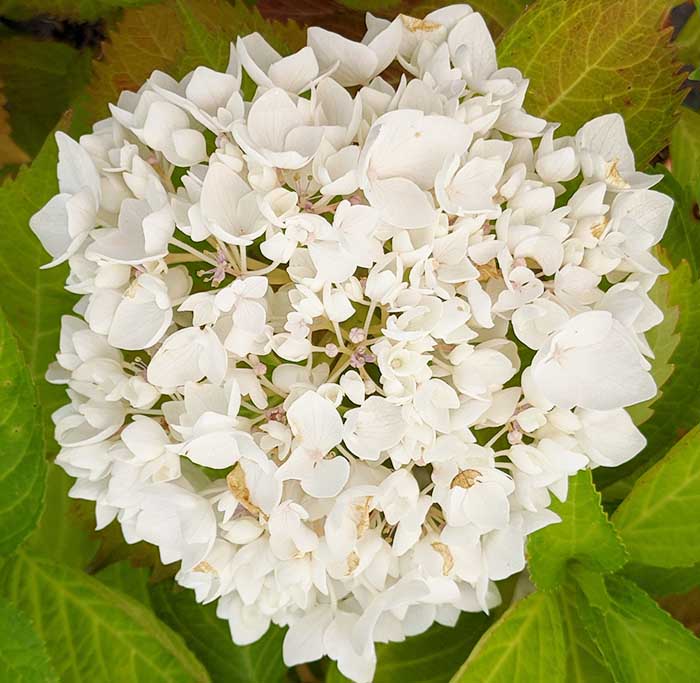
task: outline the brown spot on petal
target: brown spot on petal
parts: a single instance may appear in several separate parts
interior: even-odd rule
[[[478,470],[470,469],[465,469],[467,470],[460,471],[453,479],[449,488],[461,487],[467,489],[472,487],[476,483],[477,479],[481,474]]]
[[[357,517],[356,527],[357,533],[357,537],[361,538],[368,529],[370,524],[370,505],[372,500],[372,496],[366,496],[361,503],[356,504],[353,506]]]
[[[420,19],[406,15],[400,15],[404,26],[410,33],[427,32],[432,32],[442,28],[442,24],[428,20]]]
[[[193,571],[205,573],[216,574],[218,575],[218,571],[211,565],[206,561],[200,561],[193,569]]]
[[[591,228],[591,233],[595,238],[599,239],[605,230],[610,220],[605,216],[602,221]]]
[[[621,176],[618,169],[619,159],[615,159],[608,163],[606,173],[606,181],[611,185],[619,189],[626,189],[630,187],[628,183]]]
[[[446,544],[436,541],[431,543],[431,547],[442,557],[443,563],[442,573],[446,576],[451,572],[454,566],[454,559],[451,552]]]
[[[478,281],[485,282],[491,279],[496,278],[500,276],[500,272],[496,260],[492,258],[492,260],[482,265],[475,265],[479,273]]]
[[[250,493],[247,486],[245,478],[245,472],[238,462],[228,474],[226,478],[227,484],[229,489],[233,495],[244,508],[254,515],[259,515],[262,511],[250,500]]]
[[[346,574],[351,575],[360,564],[360,558],[356,551],[352,551],[347,558],[347,570]]]

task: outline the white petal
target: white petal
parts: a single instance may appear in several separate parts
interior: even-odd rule
[[[493,40],[482,16],[475,12],[461,19],[449,34],[448,41],[451,55],[458,58],[457,63],[462,70],[464,78],[471,87],[477,86],[490,77],[497,70],[496,52]]]
[[[127,447],[139,461],[144,462],[157,457],[162,454],[164,447],[169,441],[164,429],[154,420],[143,416],[134,416],[134,421],[125,427],[121,434],[121,439]]]
[[[378,63],[377,55],[368,47],[322,28],[318,27],[308,27],[307,32],[308,44],[313,50],[323,71],[339,63],[338,67],[333,74],[333,78],[344,86],[365,84],[375,75]]]
[[[315,498],[332,498],[338,495],[345,485],[349,477],[350,467],[348,462],[343,456],[338,456],[328,460],[321,460],[316,463],[312,473],[301,480],[301,484],[304,491]]]
[[[308,612],[300,619],[291,625],[285,636],[283,644],[283,653],[284,663],[289,667],[319,659],[326,653],[323,641],[324,633],[332,618],[332,611],[326,606],[318,606]]]
[[[624,121],[620,114],[614,113],[598,117],[586,123],[576,134],[576,141],[582,154],[582,169],[585,175],[602,175],[599,169],[591,168],[585,157],[592,157],[593,164],[599,158],[606,162],[615,162],[619,171],[626,173],[633,172],[635,168],[634,154],[629,145],[627,138]],[[605,176],[597,178],[603,180]]]
[[[179,158],[180,165],[192,165],[203,161],[207,159],[206,145],[206,141],[203,135],[200,131],[187,128],[175,130],[172,134],[172,140],[175,152]]]
[[[470,521],[485,530],[501,529],[507,526],[509,514],[509,504],[504,491],[499,485],[489,482],[485,482],[476,484],[467,491],[467,508]]]
[[[656,385],[648,371],[649,365],[641,355],[633,338],[607,311],[592,311],[575,316],[550,339],[549,343],[538,351],[532,363],[532,378],[547,398],[560,407],[569,408],[576,406],[597,410],[609,410],[630,405],[652,398],[656,393]]]
[[[283,58],[271,66],[268,72],[268,76],[275,85],[295,94],[302,92],[308,88],[311,81],[318,75],[319,67],[314,53],[311,47],[307,46],[296,53]]]
[[[248,130],[255,143],[265,148],[275,151],[283,151],[287,134],[302,123],[301,119],[293,102],[287,93],[277,87],[265,93],[253,103],[248,115]]]
[[[483,549],[489,572],[489,578],[496,580],[504,579],[523,569],[525,565],[524,540],[522,532],[512,526],[501,530],[497,530],[488,534],[483,541]]]
[[[234,435],[220,432],[210,433],[196,438],[187,446],[186,455],[191,461],[203,466],[219,469],[230,467],[238,460],[238,447]]]
[[[312,242],[309,246],[309,253],[316,269],[321,282],[340,283],[348,279],[355,272],[356,264],[354,257],[338,242],[321,240]]]
[[[342,440],[342,420],[336,409],[331,402],[313,391],[307,391],[293,403],[287,412],[287,419],[295,437],[301,437],[304,448],[310,450],[317,450],[324,454],[329,451]]]
[[[360,376],[354,369],[343,374],[339,381],[340,386],[351,401],[357,405],[361,405],[363,403],[365,396],[365,386],[364,382]]]
[[[81,145],[60,130],[54,135],[58,146],[58,154],[59,158],[57,170],[58,174],[60,191],[64,193],[75,194],[84,188],[88,188],[96,202],[100,197],[100,183],[97,171],[90,155]]]
[[[200,66],[195,69],[186,87],[185,92],[186,97],[198,107],[210,114],[214,115],[220,107],[225,107],[232,94],[238,90],[238,83],[235,76],[215,71],[206,67]]]
[[[200,199],[202,214],[205,220],[212,222],[224,233],[235,233],[240,225],[240,220],[238,214],[238,205],[243,196],[250,192],[250,188],[240,176],[224,164],[217,163],[209,166],[202,187]]]
[[[116,309],[108,337],[108,342],[117,348],[128,350],[138,350],[151,347],[164,335],[172,320],[172,311],[170,307],[163,309],[153,300],[145,302],[125,297]]]
[[[54,258],[64,256],[68,259],[70,246],[73,240],[68,231],[68,220],[66,205],[72,195],[66,194],[58,194],[53,197],[36,213],[31,218],[29,224],[31,229],[40,240],[45,250]]]
[[[413,182],[404,178],[392,178],[385,180],[379,180],[373,183],[369,197],[371,205],[378,210],[385,221],[393,226],[407,228],[419,228],[431,226],[436,221],[436,211],[428,195],[424,192]]]
[[[369,170],[379,178],[400,177],[409,179],[426,191],[432,187],[436,176],[448,157],[461,154],[466,150],[472,139],[472,133],[467,125],[447,116],[435,115],[425,115],[421,112],[410,110],[399,110],[382,115],[375,123],[362,154],[369,158]],[[372,133],[378,129],[378,133],[374,139]]]
[[[576,435],[587,455],[597,464],[604,466],[618,466],[636,456],[646,445],[646,439],[632,421],[628,413],[623,409],[608,411],[596,411],[581,409],[575,411],[582,424],[582,430]]]

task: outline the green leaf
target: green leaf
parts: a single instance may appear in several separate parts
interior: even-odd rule
[[[46,464],[43,454],[43,436],[41,416],[37,404],[36,394],[29,371],[18,347],[17,342],[4,316],[0,310],[0,404],[2,411],[0,418],[0,554],[8,554],[14,551],[24,539],[35,527],[43,505],[46,476]]]
[[[102,583],[123,593],[133,598],[150,609],[152,608],[148,585],[150,572],[146,567],[134,567],[127,561],[119,561],[111,564],[97,572],[95,575]]]
[[[25,163],[30,160],[28,156],[16,143],[13,139],[11,127],[9,119],[9,114],[6,108],[7,101],[4,92],[4,84],[0,79],[0,168],[7,165],[13,165]]]
[[[697,212],[697,203],[692,184],[680,185],[675,175],[671,175],[664,167],[657,167],[665,175],[655,189],[668,194],[674,201],[674,206],[661,244],[670,263],[676,266],[684,260],[690,265],[692,281],[697,280],[700,275],[700,222]],[[700,183],[700,177],[692,183]]]
[[[125,11],[119,23],[109,34],[109,39],[103,44],[101,58],[93,63],[93,74],[88,90],[88,98],[84,103],[89,124],[108,115],[107,103],[118,101],[119,93],[124,90],[137,91],[154,69],[170,71],[184,47],[184,38],[176,11],[169,3]]]
[[[660,567],[688,566],[700,562],[700,424],[683,438],[666,456],[639,479],[630,493],[613,515],[613,521],[633,561]]]
[[[673,175],[681,185],[695,187],[696,198],[700,192],[700,113],[683,106],[680,118],[672,133],[670,147],[672,170]]]
[[[582,591],[589,603],[605,612],[610,607],[610,599],[606,587],[604,575],[596,572],[587,568],[583,564],[574,563],[571,568],[572,578]]]
[[[0,0],[0,14],[14,20],[27,20],[39,15],[48,15],[52,17],[76,21],[91,22],[114,13],[121,9],[129,7],[136,7],[158,1],[156,0]]]
[[[107,116],[107,104],[117,101],[120,92],[124,90],[136,91],[156,68],[179,79],[198,65],[205,65],[218,69],[225,69],[229,56],[229,44],[238,36],[259,30],[277,49],[283,50],[288,46],[297,48],[305,40],[304,33],[294,23],[266,22],[255,8],[249,8],[243,1],[231,5],[223,0],[189,0],[181,2],[162,4],[125,11],[119,23],[104,44],[101,58],[95,62],[88,97],[80,101],[81,117],[88,123]]]
[[[44,644],[35,632],[29,619],[21,612],[4,599],[0,599],[0,680],[15,683],[58,683],[58,678],[53,670]]]
[[[86,51],[79,51],[63,43],[35,39],[28,36],[15,35],[0,41],[0,79],[4,83],[14,140],[31,158],[38,153],[46,137],[55,126],[75,96],[88,82],[90,71],[90,54]]]
[[[585,122],[596,116],[617,111],[625,118],[629,140],[641,167],[664,147],[672,129],[683,94],[678,90],[683,79],[678,74],[672,51],[668,47],[670,30],[660,31],[662,14],[669,4],[667,0],[541,0],[532,5],[503,35],[498,49],[500,65],[518,67],[531,82],[525,104],[529,113],[562,123],[559,134],[573,134]]]
[[[235,42],[236,36],[258,31],[284,51],[285,45],[276,40],[275,31],[276,22],[264,22],[255,8],[252,9],[242,2],[231,4],[223,0],[176,0],[175,4],[184,37],[184,50],[176,65],[174,75],[181,77],[201,64],[220,71],[224,71],[229,61],[231,40]]]
[[[204,664],[211,675],[212,683],[279,683],[285,679],[286,669],[282,659],[282,643],[284,632],[275,626],[260,640],[248,646],[240,647],[232,643],[228,622],[216,617],[216,605],[212,603],[205,605],[196,603],[193,591],[184,590],[165,582],[151,587],[151,598],[155,612],[163,621],[180,634],[191,649]]]
[[[377,654],[377,669],[372,683],[394,683],[398,681],[418,681],[422,683],[447,683],[463,663],[467,654],[474,646],[489,625],[489,618],[484,613],[472,614],[464,613],[454,628],[435,625],[422,634],[408,638],[400,643],[378,644],[376,648]],[[337,669],[337,665],[333,663],[328,672],[326,683],[344,683],[348,681]]]
[[[94,557],[99,545],[90,529],[94,527],[94,503],[69,498],[69,491],[75,481],[55,464],[49,463],[46,496],[44,510],[36,529],[27,540],[25,546],[30,553],[35,553],[59,563],[80,569],[85,569]],[[90,527],[86,523],[86,518],[90,518]]]
[[[599,647],[617,683],[694,683],[700,679],[700,641],[662,609],[643,591],[632,583],[620,577],[608,577],[607,583],[612,603],[611,609],[604,613],[588,606],[580,598],[577,603],[589,635]]]
[[[511,25],[520,17],[532,0],[476,0],[473,2],[469,3],[474,10],[480,12],[484,17],[492,31],[496,35]],[[436,3],[436,6],[444,6],[444,3]]]
[[[690,268],[686,262],[682,262],[663,278],[668,284],[668,296],[666,305],[661,308],[666,311],[678,309],[679,317],[675,332],[679,337],[679,342],[670,358],[673,373],[664,385],[661,396],[653,403],[653,416],[640,427],[648,441],[645,449],[631,461],[615,468],[598,468],[593,476],[599,489],[624,478],[635,479],[667,453],[671,447],[700,421],[700,403],[697,399],[697,388],[700,383],[700,280],[693,281]]]
[[[3,272],[3,293],[0,305],[12,326],[37,387],[46,427],[47,444],[53,444],[53,428],[49,419],[52,412],[66,401],[64,388],[44,382],[44,375],[58,348],[59,338],[60,316],[69,312],[76,298],[63,290],[67,269],[67,265],[48,270],[39,270],[40,265],[48,262],[50,258],[28,226],[29,219],[57,190],[56,168],[57,152],[55,141],[49,138],[31,167],[23,168],[15,179],[6,181],[0,188],[0,266]]]
[[[34,621],[37,632],[44,640],[55,669],[63,683],[147,681],[151,683],[205,683],[210,680],[203,667],[187,649],[181,639],[140,604],[131,598],[109,588],[94,578],[68,567],[22,553],[0,569],[0,590]]]
[[[684,594],[700,584],[700,564],[693,565],[688,567],[666,568],[653,567],[630,562],[624,569],[622,574],[636,583],[648,593],[655,597],[671,595]]]
[[[547,593],[537,592],[514,604],[503,615],[484,635],[471,653],[468,659],[452,679],[450,683],[564,683],[566,662],[561,617],[556,597]]]
[[[223,71],[226,67],[229,59],[230,49],[230,42],[233,38],[228,28],[235,26],[236,10],[233,6],[221,0],[216,0],[212,3],[207,0],[176,0],[175,4],[181,21],[186,31],[186,41],[191,49],[187,49],[179,66],[180,73],[189,71],[203,64],[213,69]]]
[[[613,527],[600,505],[600,495],[593,484],[590,470],[583,470],[569,480],[569,490],[566,503],[554,499],[550,508],[561,517],[562,521],[539,530],[530,536],[528,543],[529,569],[533,581],[540,589],[547,590],[555,588],[566,580],[568,564],[575,560],[595,572],[611,572],[620,568],[625,562],[625,551]]]
[[[700,63],[700,15],[696,9],[681,30],[675,41],[678,48],[679,57],[684,64],[696,66]]]
[[[597,646],[587,635],[576,604],[574,586],[565,586],[556,593],[563,625],[564,641],[564,647],[566,654],[566,674],[564,680],[568,683],[613,683],[614,681]]]

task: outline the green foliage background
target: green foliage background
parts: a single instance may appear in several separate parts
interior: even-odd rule
[[[282,630],[274,629],[255,645],[235,648],[213,605],[197,605],[191,592],[178,589],[172,579],[175,568],[162,566],[153,547],[125,545],[115,524],[96,534],[91,505],[69,499],[70,480],[51,461],[56,452],[49,415],[61,402],[61,390],[42,381],[58,343],[59,319],[74,303],[62,288],[65,270],[39,271],[44,255],[28,228],[28,219],[56,190],[54,128],[78,136],[107,114],[106,104],[125,89],[136,89],[156,67],[179,78],[199,63],[223,69],[234,36],[260,30],[278,49],[292,51],[304,44],[304,25],[320,25],[358,39],[364,32],[363,11],[389,16],[402,12],[419,17],[445,3],[434,0],[261,0],[257,3],[219,0],[0,0],[0,405],[0,680],[21,683],[142,683],[261,683],[343,681],[335,666],[324,661],[287,671],[281,659]],[[568,501],[555,507],[563,522],[535,533],[528,543],[529,578],[535,590],[521,600],[514,578],[503,583],[504,605],[490,615],[465,613],[454,630],[439,626],[402,644],[379,645],[376,683],[697,683],[700,675],[700,595],[700,303],[700,114],[682,103],[700,67],[700,8],[688,1],[674,8],[674,18],[688,18],[679,34],[672,35],[670,11],[678,2],[653,0],[473,0],[498,38],[500,62],[520,68],[532,80],[526,105],[531,113],[562,122],[562,131],[569,134],[591,117],[616,110],[624,115],[639,166],[655,165],[665,176],[659,187],[677,202],[660,253],[669,270],[652,292],[667,317],[649,338],[656,355],[653,372],[662,392],[633,413],[649,441],[644,453],[619,469],[580,473],[571,481]]]

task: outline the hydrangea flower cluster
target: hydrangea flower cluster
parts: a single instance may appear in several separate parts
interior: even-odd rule
[[[237,644],[253,643],[273,624],[288,626],[283,653],[288,666],[329,655],[355,682],[371,681],[375,665],[374,642],[400,641],[437,623],[453,625],[462,611],[488,610],[500,601],[495,582],[524,569],[527,534],[559,520],[549,508],[552,495],[565,500],[568,478],[583,468],[617,465],[635,456],[646,443],[624,408],[655,396],[644,333],[663,318],[647,293],[664,269],[650,252],[665,231],[672,200],[650,188],[660,177],[638,174],[620,115],[592,119],[573,137],[555,137],[557,126],[522,109],[528,82],[517,69],[497,67],[494,45],[482,17],[465,5],[452,5],[419,20],[401,15],[392,22],[367,16],[368,33],[360,44],[318,27],[308,29],[308,47],[283,58],[258,33],[237,39],[225,74],[200,66],[179,82],[156,71],[137,93],[125,92],[106,118],[78,142],[58,133],[60,192],[30,221],[55,264],[69,261],[68,290],[80,296],[74,316],[64,316],[57,362],[49,369],[48,381],[66,385],[70,403],[54,413],[60,465],[77,480],[70,495],[95,501],[98,528],[118,519],[127,541],[157,544],[164,563],[182,562],[176,578],[203,602],[215,601]]]

